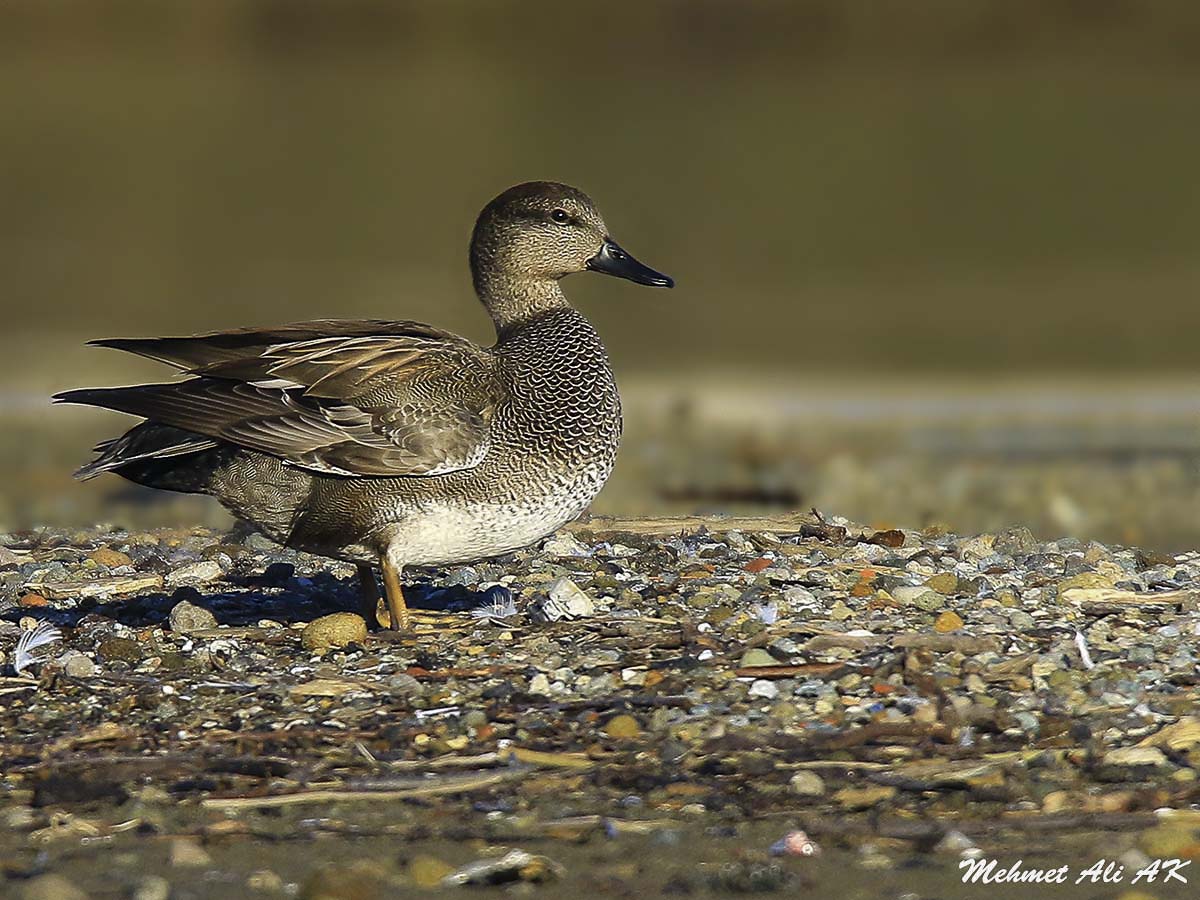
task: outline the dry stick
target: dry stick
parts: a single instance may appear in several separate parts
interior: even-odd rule
[[[475,778],[458,780],[448,783],[385,791],[346,791],[326,789],[288,794],[251,797],[208,798],[201,801],[201,806],[208,809],[232,810],[274,808],[304,803],[333,802],[383,801],[436,796],[466,792],[492,786],[524,776],[526,772],[515,773],[503,772],[484,775]]]

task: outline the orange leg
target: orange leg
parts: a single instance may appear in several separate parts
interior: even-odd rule
[[[407,630],[410,625],[409,613],[403,593],[400,577],[402,568],[394,565],[388,558],[386,554],[381,554],[380,561],[383,577],[387,606],[389,614],[389,622],[391,630]]]

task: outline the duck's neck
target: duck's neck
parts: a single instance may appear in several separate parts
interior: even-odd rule
[[[502,273],[489,273],[476,270],[474,274],[474,284],[477,294],[492,318],[498,334],[529,320],[555,310],[569,308],[569,304],[556,279],[519,278]]]

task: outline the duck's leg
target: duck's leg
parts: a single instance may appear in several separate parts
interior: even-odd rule
[[[385,606],[380,602],[382,598],[379,589],[372,567],[366,564],[358,564],[357,568],[360,585],[361,614],[369,627],[387,627],[390,618]]]
[[[400,578],[402,566],[393,563],[387,552],[380,555],[380,565],[382,569],[386,600],[390,619],[390,626],[392,630],[408,630],[410,623],[409,611],[404,597]]]

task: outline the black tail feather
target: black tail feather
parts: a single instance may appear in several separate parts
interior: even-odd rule
[[[102,442],[94,449],[99,455],[96,459],[80,468],[75,474],[80,480],[86,480],[106,472],[112,471],[143,484],[150,472],[164,474],[172,465],[158,462],[201,453],[219,447],[219,442],[210,438],[180,429],[152,422],[145,422],[133,428],[121,437]]]

